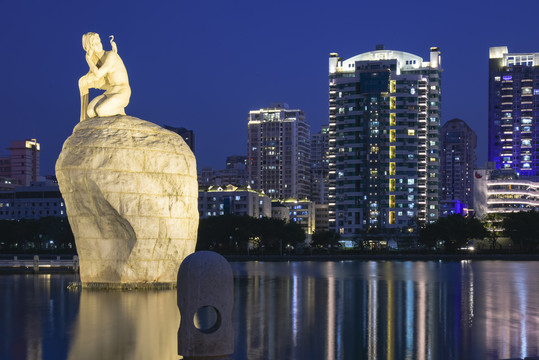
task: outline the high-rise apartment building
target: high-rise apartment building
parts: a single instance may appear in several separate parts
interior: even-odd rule
[[[319,132],[312,134],[311,139],[310,167],[311,175],[311,189],[310,200],[318,204],[328,204],[328,184],[329,162],[329,137],[328,126],[324,124]]]
[[[477,137],[475,132],[461,119],[452,119],[444,124],[441,129],[440,140],[440,159],[441,177],[440,181],[441,185],[441,200],[457,200],[468,209],[473,207],[473,173],[476,166],[476,157]]]
[[[28,140],[16,141],[11,141],[10,156],[0,158],[0,176],[10,178],[14,180],[14,185],[30,186],[32,181],[38,181],[40,178],[40,145],[36,139],[26,139]]]
[[[509,53],[506,46],[500,47],[491,47],[489,53],[489,146],[488,153],[489,161],[495,162],[498,169],[514,169],[519,176],[539,176],[539,144],[537,140],[539,136],[539,53]]]
[[[361,54],[344,60],[335,53],[329,55],[329,208],[330,228],[340,232],[343,240],[360,240],[364,234],[383,233],[406,229],[410,232],[414,224],[435,221],[439,215],[439,133],[441,106],[441,53],[437,47],[431,48],[430,61],[424,61],[421,57],[401,51],[384,50],[383,46],[377,46],[377,50]]]
[[[262,190],[271,198],[282,199],[291,198],[302,199],[309,196],[310,189],[309,180],[310,127],[306,121],[303,111],[289,109],[286,103],[275,103],[266,108],[249,111],[248,134],[247,169],[248,182],[254,190]]]

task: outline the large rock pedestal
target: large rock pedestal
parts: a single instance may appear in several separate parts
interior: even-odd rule
[[[83,286],[127,287],[154,286],[175,286],[179,267],[184,258],[195,251],[198,223],[198,190],[195,158],[192,152],[179,135],[148,122],[130,116],[121,115],[110,117],[89,119],[79,123],[65,143],[56,164],[56,172],[61,193],[65,201],[68,218],[73,231],[80,260],[80,278]]]

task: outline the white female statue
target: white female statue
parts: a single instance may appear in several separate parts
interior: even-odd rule
[[[83,48],[86,52],[86,60],[89,66],[89,72],[79,79],[79,86],[81,97],[81,121],[91,118],[98,117],[104,117],[118,115],[125,115],[125,108],[129,102],[131,91],[129,84],[127,72],[122,60],[117,53],[117,48],[111,35],[111,41],[112,51],[104,51],[99,35],[96,33],[90,32],[83,35],[82,42]],[[90,88],[102,89],[106,91],[101,95],[96,97],[88,104]]]

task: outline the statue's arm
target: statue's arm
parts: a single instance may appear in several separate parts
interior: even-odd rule
[[[88,54],[87,57],[87,61],[89,65],[91,74],[92,73],[95,75],[97,79],[101,79],[108,73],[114,70],[115,65],[117,62],[118,55],[115,53],[108,52],[104,62],[99,68],[92,62]]]

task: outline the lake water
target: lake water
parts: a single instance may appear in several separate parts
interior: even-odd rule
[[[487,261],[436,262],[432,261],[344,261],[337,262],[232,262],[235,278],[235,350],[234,359],[490,359],[523,358],[527,356],[539,356],[539,262]],[[176,291],[69,291],[67,284],[76,279],[75,275],[1,275],[0,280],[0,359],[55,359],[177,359],[177,333],[180,317],[176,304]]]

